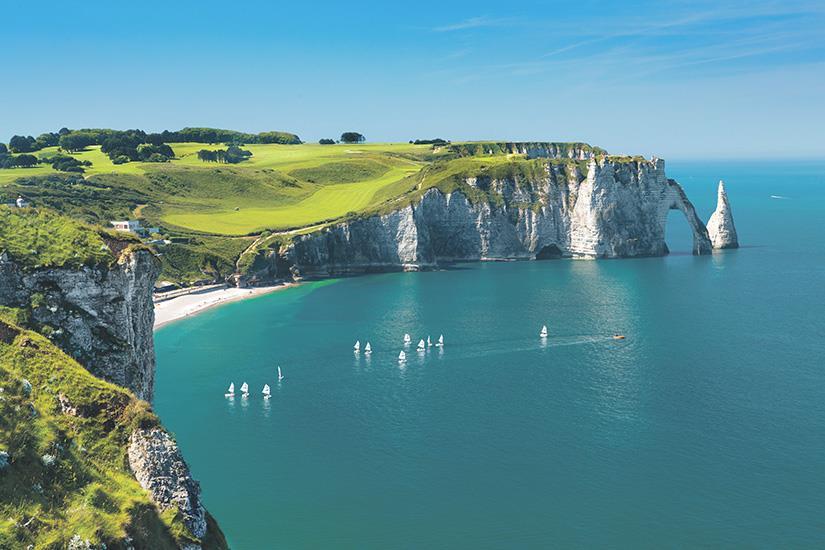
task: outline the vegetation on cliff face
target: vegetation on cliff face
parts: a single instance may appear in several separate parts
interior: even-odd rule
[[[155,426],[159,422],[146,403],[138,400],[126,390],[96,378],[42,336],[20,326],[27,315],[19,310],[0,308],[0,456],[5,457],[0,466],[0,548],[66,548],[72,540],[115,548],[125,548],[129,540],[135,548],[176,548],[182,543],[195,541],[176,512],[170,510],[160,513],[127,467],[126,451],[129,436],[134,429]],[[203,547],[226,548],[226,543],[214,521],[210,519],[210,533]]]

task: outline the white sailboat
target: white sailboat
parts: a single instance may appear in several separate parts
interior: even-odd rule
[[[282,374],[282,372],[280,366],[277,367],[278,373],[278,381],[282,381],[284,378],[284,376]]]
[[[432,345],[432,343],[429,334],[427,337],[427,347],[431,347]]]
[[[354,351],[356,354],[360,352],[360,342],[361,341],[357,340],[354,345]]]
[[[248,396],[248,385],[246,382],[242,382],[244,383],[241,386],[241,392],[244,397]]]
[[[367,342],[364,349],[365,355],[367,355],[371,354],[372,351],[371,346],[369,342]]]
[[[405,362],[406,360],[406,355],[404,351],[402,350],[399,354],[398,358],[399,362]]]
[[[269,385],[266,383],[263,387],[262,393],[264,397],[264,399],[269,399],[271,395],[271,390]]]
[[[425,351],[425,343],[423,339],[421,339],[418,344],[417,348],[419,352],[421,352]]]
[[[444,339],[443,335],[444,334],[440,335],[438,340],[435,346],[442,347],[444,346]]]
[[[548,330],[546,326],[547,325],[543,325],[540,333],[540,337],[542,338],[546,338],[548,335]]]
[[[227,397],[234,397],[234,392],[235,390],[234,383],[230,383],[230,384],[225,395]]]
[[[411,342],[411,338],[410,334],[406,333],[405,332],[404,338],[403,340],[405,345],[409,345]]]

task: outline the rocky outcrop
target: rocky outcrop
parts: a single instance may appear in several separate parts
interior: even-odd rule
[[[707,226],[708,233],[714,249],[721,249],[738,248],[738,237],[734,224],[732,212],[723,181],[719,180],[718,191],[717,205],[716,209],[709,219]]]
[[[74,268],[67,267],[24,269],[4,254],[0,254],[0,305],[30,309],[33,322],[56,344],[95,375],[131,390],[141,399],[150,400],[153,392],[155,361],[153,342],[154,309],[151,297],[154,283],[159,273],[159,264],[150,251],[139,249],[135,250],[125,249],[114,265]]]
[[[173,508],[182,518],[184,523],[195,538],[201,539],[207,534],[207,515],[202,503],[199,483],[192,478],[189,468],[183,458],[177,445],[168,433],[159,428],[135,430],[129,439],[128,456],[129,464],[139,484],[150,493],[152,499],[162,512]],[[191,550],[201,547],[194,542],[181,547]]]
[[[608,153],[603,149],[584,143],[554,142],[469,142],[471,143],[451,144],[442,148],[458,156],[473,156],[498,154],[517,155],[523,155],[527,158],[542,158],[588,160]]]
[[[494,178],[482,176],[467,178],[461,191],[443,192],[436,188],[428,189],[418,200],[387,213],[335,224],[317,232],[297,237],[280,251],[277,265],[289,267],[278,272],[278,277],[311,278],[377,271],[426,269],[448,262],[505,259],[540,259],[557,257],[610,258],[664,255],[668,252],[664,237],[668,211],[676,208],[683,213],[693,232],[695,254],[710,254],[711,245],[706,229],[679,184],[666,177],[663,160],[615,159],[602,156],[590,160],[583,174],[576,163],[547,162],[542,176],[527,178],[521,176]]]

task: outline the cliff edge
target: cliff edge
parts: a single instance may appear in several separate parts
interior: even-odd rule
[[[151,396],[155,365],[152,338],[153,311],[150,293],[159,269],[153,254],[131,239],[87,226],[48,211],[0,207],[0,519],[0,548],[53,547],[102,548],[227,548],[221,531],[201,503],[200,490],[171,435],[164,430],[145,399]]]
[[[665,236],[668,211],[681,210],[693,233],[693,254],[710,254],[712,247],[707,229],[679,184],[666,176],[664,160],[608,156],[591,147],[524,144],[499,145],[508,155],[484,156],[485,145],[474,145],[465,155],[446,162],[436,162],[422,171],[414,191],[383,206],[305,234],[272,237],[257,250],[243,283],[270,278],[317,278],[377,271],[427,269],[457,261],[518,259],[581,258],[619,258],[667,255]]]

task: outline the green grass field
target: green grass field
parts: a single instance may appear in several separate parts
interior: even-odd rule
[[[124,186],[131,191],[145,193],[151,208],[145,211],[152,222],[175,228],[212,234],[233,235],[251,234],[266,229],[277,230],[312,225],[360,210],[387,199],[386,190],[393,189],[425,165],[424,158],[432,152],[429,146],[402,144],[321,145],[313,144],[294,145],[256,144],[244,146],[254,154],[248,161],[235,165],[204,163],[196,156],[197,150],[221,148],[197,143],[172,144],[176,159],[168,163],[129,163],[115,166],[96,146],[72,156],[93,162],[83,176],[99,185]],[[46,164],[35,167],[0,170],[0,188],[22,177],[58,174]],[[56,147],[37,152],[39,156],[54,154]]]

